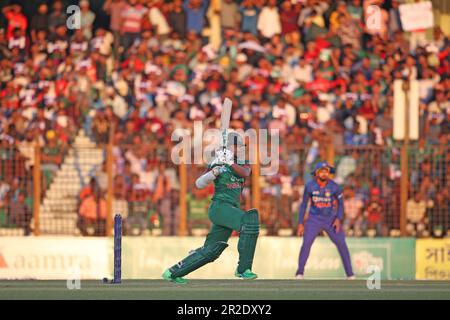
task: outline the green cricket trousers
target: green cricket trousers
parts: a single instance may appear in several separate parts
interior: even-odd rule
[[[208,216],[212,223],[211,229],[207,236],[203,246],[194,250],[185,258],[170,268],[173,277],[181,277],[186,275],[208,263],[212,262],[217,259],[228,246],[227,242],[234,230],[240,232],[238,245],[239,259],[237,271],[241,273],[248,269],[252,268],[257,239],[259,234],[259,215],[256,209],[252,209],[246,212],[235,206],[227,202],[215,200],[210,205],[208,212]]]

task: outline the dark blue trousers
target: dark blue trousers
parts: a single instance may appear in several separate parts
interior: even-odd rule
[[[322,229],[327,233],[332,242],[336,245],[344,266],[345,272],[348,277],[353,276],[350,255],[345,239],[345,235],[342,226],[339,232],[336,232],[332,224],[333,224],[335,217],[333,216],[328,217],[309,215],[304,227],[303,243],[301,248],[299,257],[297,275],[303,275],[305,266],[310,253],[310,250],[315,239]]]

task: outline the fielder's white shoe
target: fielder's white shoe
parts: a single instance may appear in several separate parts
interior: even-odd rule
[[[351,277],[347,277],[347,280],[356,280],[355,276],[349,276]]]
[[[294,277],[299,280],[300,280],[304,279],[304,276],[300,274],[299,274]]]

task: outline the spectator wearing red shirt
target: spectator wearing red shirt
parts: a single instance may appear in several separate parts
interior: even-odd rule
[[[294,45],[299,42],[299,29],[297,24],[299,13],[299,9],[298,5],[294,6],[290,0],[286,0],[281,4],[280,18],[282,30],[282,34],[286,37],[286,41]]]
[[[304,58],[307,63],[312,63],[318,58],[320,51],[320,50],[317,46],[316,42],[311,41],[307,43],[306,47],[306,51],[304,54]]]
[[[378,112],[378,111],[375,105],[374,105],[370,99],[368,99],[364,101],[363,104],[358,111],[358,114],[365,118],[367,120],[374,120]]]
[[[251,92],[257,94],[262,94],[267,86],[268,85],[268,81],[263,75],[261,70],[256,70],[250,78],[246,81],[245,80],[245,85],[248,89]]]
[[[129,58],[122,63],[122,68],[125,69],[129,68],[135,72],[139,73],[143,73],[145,66],[145,65],[140,57],[139,58],[136,54],[132,54]]]
[[[316,71],[315,78],[311,83],[306,84],[306,88],[312,92],[312,93],[317,94],[320,92],[326,93],[327,92],[332,88],[333,82],[327,79],[321,71]]]
[[[24,31],[25,32],[28,26],[28,22],[27,18],[23,15],[21,6],[17,5],[11,5],[3,8],[2,11],[3,14],[8,21],[7,36],[8,41],[13,35],[15,29],[19,28],[19,29]]]
[[[366,221],[364,229],[367,231],[369,229],[376,229],[376,236],[381,236],[383,231],[382,229],[383,227],[382,222],[383,224],[383,212],[384,208],[382,199],[380,197],[380,189],[376,188],[372,188],[370,191],[370,198],[366,206],[365,213]]]

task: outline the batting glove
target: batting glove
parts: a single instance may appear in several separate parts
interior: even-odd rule
[[[225,164],[232,165],[234,162],[234,155],[232,151],[227,149],[219,149],[217,150],[216,151],[216,159],[212,162],[214,163],[215,162],[218,164]]]
[[[222,166],[217,166],[213,168],[212,171],[212,172],[216,178],[218,176],[225,171],[225,168]]]

